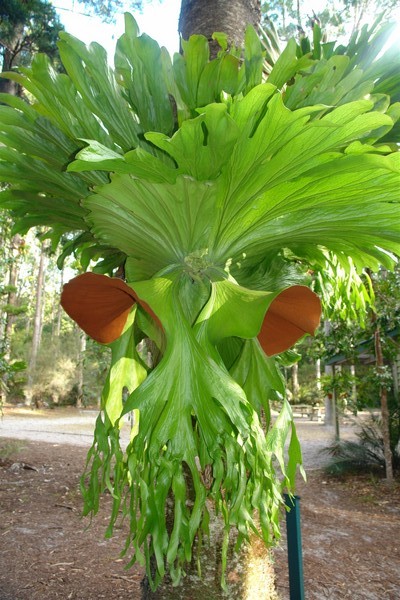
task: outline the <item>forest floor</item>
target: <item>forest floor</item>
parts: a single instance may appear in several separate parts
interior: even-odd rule
[[[110,507],[110,497],[105,495],[100,511],[89,528],[89,521],[80,517],[82,505],[79,488],[79,480],[91,440],[95,413],[91,411],[81,412],[71,409],[36,411],[6,408],[0,426],[0,600],[129,600],[140,600],[143,571],[138,565],[126,571],[120,553],[125,537],[123,529],[117,529],[112,539],[104,538]],[[329,476],[322,470],[326,459],[319,451],[331,441],[332,432],[320,423],[297,419],[298,429],[303,448],[308,482],[298,481],[298,492],[300,496],[305,589],[305,600],[400,600],[400,482],[390,489],[382,479],[370,476],[349,476],[338,478]],[[275,569],[278,593],[281,600],[289,600],[289,590],[286,543],[284,534],[282,541],[274,551]],[[344,437],[354,437],[354,428],[346,427],[341,430]],[[269,600],[259,595],[253,600]]]

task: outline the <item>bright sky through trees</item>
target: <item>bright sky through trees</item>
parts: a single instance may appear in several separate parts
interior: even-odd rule
[[[74,0],[52,0],[52,3],[56,8],[62,22],[68,32],[77,37],[86,43],[96,41],[105,47],[110,56],[113,56],[116,41],[124,30],[124,19],[122,13],[117,15],[115,24],[104,24],[99,17],[86,16],[84,7]],[[155,0],[154,2],[144,3],[143,12],[131,11],[139,25],[141,31],[146,33],[158,41],[160,45],[165,45],[171,54],[179,50],[178,23],[180,4],[180,0]]]
[[[105,47],[112,62],[116,41],[124,30],[124,20],[122,12],[116,16],[115,24],[106,24],[98,17],[88,16],[84,6],[76,0],[51,0],[57,11],[63,24],[68,32],[77,37],[88,44],[93,41],[97,41]],[[178,22],[181,0],[149,0],[144,3],[142,12],[131,10],[141,30],[157,40],[160,45],[166,46],[171,54],[179,50]],[[317,13],[326,5],[326,0],[314,0],[309,7],[310,15],[313,10]],[[400,9],[392,13],[391,17],[399,22],[398,30],[393,37],[398,40],[400,39]],[[129,4],[127,0],[126,6],[129,11]],[[389,44],[393,44],[393,39]]]

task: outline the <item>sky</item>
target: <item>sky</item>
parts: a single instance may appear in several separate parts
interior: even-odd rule
[[[85,9],[75,0],[51,0],[58,13],[67,32],[79,38],[87,44],[93,41],[99,42],[111,56],[114,54],[115,44],[118,38],[124,32],[124,24],[123,13],[117,16],[115,25],[102,23],[101,19],[84,15]],[[168,49],[171,54],[179,50],[178,23],[181,0],[155,0],[151,2],[145,2],[143,12],[130,10],[138,23],[141,32],[146,33]]]

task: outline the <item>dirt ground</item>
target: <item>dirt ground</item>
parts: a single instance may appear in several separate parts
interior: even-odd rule
[[[80,516],[81,504],[79,482],[91,436],[94,414],[80,414],[75,411],[30,413],[6,410],[0,428],[0,600],[95,600],[103,598],[110,600],[141,600],[140,583],[144,573],[137,565],[127,572],[119,555],[124,541],[124,532],[118,529],[112,539],[103,539],[109,512],[110,498],[106,496],[99,514],[91,524]],[[391,489],[381,480],[369,476],[347,477],[343,479],[328,477],[321,468],[323,461],[318,451],[329,442],[330,433],[322,424],[303,420],[298,427],[303,446],[308,476],[307,485],[299,480],[298,491],[300,496],[305,588],[305,600],[400,600],[400,482]],[[277,592],[282,600],[290,599],[285,534],[281,543],[274,551]],[[344,436],[354,436],[352,429],[344,429]]]

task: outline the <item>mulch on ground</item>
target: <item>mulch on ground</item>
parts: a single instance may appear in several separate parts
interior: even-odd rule
[[[143,570],[136,566],[126,572],[120,553],[124,543],[124,532],[117,529],[112,539],[104,539],[111,499],[105,495],[100,512],[89,527],[89,520],[80,516],[82,504],[79,489],[79,479],[85,462],[86,448],[38,442],[23,442],[1,439],[0,448],[12,444],[15,451],[0,463],[0,600],[97,600],[103,598],[110,600],[140,600]],[[307,600],[321,599],[340,600],[400,600],[400,483],[389,489],[382,480],[369,476],[349,477],[338,479],[326,476],[321,470],[310,470],[307,484],[300,482],[305,587]],[[283,600],[290,599],[285,539],[274,552],[278,592]]]

